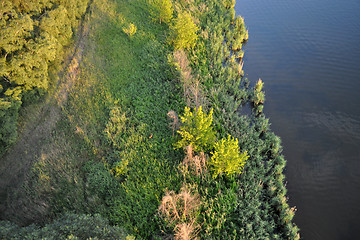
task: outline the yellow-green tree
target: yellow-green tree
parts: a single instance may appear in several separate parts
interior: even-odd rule
[[[55,9],[46,13],[46,15],[41,19],[40,24],[40,29],[44,32],[48,33],[49,34],[56,39],[60,46],[65,46],[69,44],[73,33],[71,26],[71,21],[69,18],[68,11],[64,6],[60,6]]]
[[[63,48],[70,43],[73,35],[73,29],[76,28],[88,5],[89,0],[35,0],[31,1],[25,0],[1,0],[0,5],[0,126],[4,126],[0,131],[0,149],[5,149],[7,146],[15,141],[16,133],[17,112],[21,104],[21,96],[20,92],[26,93],[26,91],[34,89],[47,90],[49,83],[49,66],[52,72],[60,66],[63,54]]]
[[[183,148],[187,146],[192,145],[194,151],[197,152],[204,151],[212,149],[215,141],[215,132],[212,127],[213,115],[213,109],[210,110],[209,114],[204,113],[201,106],[197,109],[191,111],[189,107],[185,107],[185,112],[183,116],[180,116],[182,124],[178,132],[181,136],[181,139],[175,144],[175,148]]]
[[[150,4],[150,14],[153,21],[163,23],[170,23],[171,20],[173,16],[173,9],[171,0],[153,0]]]
[[[180,12],[178,16],[175,20],[174,24],[170,26],[171,34],[170,38],[170,42],[174,47],[176,49],[183,49],[190,48],[194,47],[196,40],[198,36],[197,35],[198,28],[194,22],[190,14],[186,12]]]
[[[240,149],[238,145],[238,139],[234,139],[229,135],[227,139],[222,139],[215,144],[215,148],[211,158],[209,164],[213,172],[213,177],[216,178],[219,174],[223,174],[230,175],[236,173],[241,173],[248,157],[247,151],[240,153]]]

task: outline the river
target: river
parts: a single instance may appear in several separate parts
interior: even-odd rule
[[[237,0],[235,8],[237,14],[244,17],[249,30],[249,41],[245,46],[244,71],[251,82],[255,83],[260,76],[265,84],[266,99],[264,111],[272,124],[272,130],[282,138],[287,166],[285,170],[289,201],[290,205],[298,208],[294,221],[299,226],[302,239],[309,240],[339,240],[356,239],[360,228],[360,21],[360,0]]]

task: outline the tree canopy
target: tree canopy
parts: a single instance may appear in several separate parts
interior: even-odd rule
[[[63,48],[70,43],[75,29],[86,10],[89,0],[37,0],[33,1],[19,0],[3,0],[0,4],[0,96],[1,126],[5,126],[2,131],[6,131],[6,134],[0,133],[0,147],[4,148],[15,140],[16,133],[17,113],[21,104],[21,96],[20,92],[24,93],[32,89],[39,89],[46,90],[49,85],[49,68],[55,69],[61,64],[63,53]],[[19,93],[14,96],[14,89]]]

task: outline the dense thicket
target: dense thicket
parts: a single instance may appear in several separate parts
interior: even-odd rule
[[[68,46],[79,24],[81,19],[87,8],[89,0],[38,0],[34,1],[18,0],[2,0],[0,8],[0,124],[1,128],[0,139],[0,155],[16,138],[16,128],[18,112],[22,102],[20,97],[33,88],[44,90],[48,88],[50,83],[49,76],[49,71],[57,72],[63,58],[64,47]]]
[[[244,172],[236,179],[222,179],[215,182],[200,180],[200,195],[205,199],[204,216],[202,220],[204,231],[202,236],[206,239],[299,239],[298,228],[291,221],[294,215],[294,209],[290,209],[287,203],[283,171],[286,162],[281,154],[281,141],[270,129],[270,124],[262,112],[264,98],[262,90],[257,86],[252,90],[247,79],[242,77],[242,56],[241,45],[249,38],[242,17],[234,17],[234,7],[235,1],[224,1],[210,0],[205,3],[207,11],[201,11],[201,7],[198,8],[201,28],[198,41],[190,55],[190,60],[193,69],[199,77],[204,87],[208,101],[208,108],[214,108],[214,122],[221,137],[229,133],[239,139],[239,145],[241,149],[247,150],[249,157],[245,165]],[[239,113],[247,113],[249,104],[253,110],[249,113],[243,115]]]
[[[74,240],[79,239],[106,239],[110,240],[115,239],[122,240],[131,240],[136,238],[128,236],[122,228],[115,226],[111,226],[108,221],[99,215],[88,215],[66,214],[55,221],[42,227],[32,225],[22,228],[13,223],[5,221],[0,221],[0,239],[7,239],[19,240],[28,239],[70,239]]]

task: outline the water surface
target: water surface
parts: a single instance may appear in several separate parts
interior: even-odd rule
[[[237,0],[236,12],[244,17],[249,30],[249,40],[245,47],[245,58],[244,71],[253,83],[260,77],[264,80],[266,94],[265,113],[270,119],[274,132],[282,138],[287,165],[285,170],[290,205],[298,208],[294,222],[300,227],[302,238],[312,240],[337,240],[356,239],[360,228],[360,21],[360,0]]]

